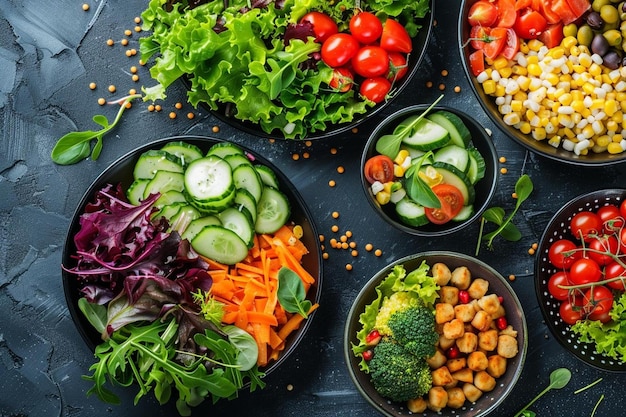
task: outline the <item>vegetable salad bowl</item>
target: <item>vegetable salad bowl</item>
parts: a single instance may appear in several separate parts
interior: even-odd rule
[[[393,262],[374,274],[358,293],[347,316],[344,333],[344,354],[349,373],[355,385],[364,398],[378,411],[387,417],[412,415],[429,416],[451,415],[462,416],[485,416],[493,412],[506,398],[512,391],[523,369],[527,347],[527,328],[523,309],[514,291],[504,277],[490,266],[477,259],[460,253],[443,251],[432,251],[407,256]],[[482,393],[480,397],[474,401],[467,400],[458,408],[444,408],[437,411],[430,409],[414,412],[408,409],[408,402],[393,402],[378,393],[371,380],[371,375],[361,370],[361,357],[355,354],[355,348],[360,342],[357,334],[364,328],[360,317],[365,310],[377,297],[377,286],[399,266],[403,266],[407,274],[421,267],[424,261],[427,266],[429,276],[433,276],[432,266],[438,263],[443,263],[452,271],[458,267],[467,267],[471,274],[472,279],[480,277],[488,282],[487,294],[496,294],[502,298],[502,305],[506,311],[507,325],[517,330],[517,354],[508,360],[504,374],[497,378],[493,389]],[[442,298],[437,298],[436,303],[443,302]],[[439,352],[435,356],[442,354],[442,350],[438,348]],[[462,382],[458,382],[458,387],[464,386]]]
[[[615,132],[618,136],[610,136],[607,129],[597,129],[592,132],[582,131],[585,121],[581,125],[575,114],[571,118],[572,122],[565,118],[555,126],[552,122],[544,128],[534,130],[531,126],[536,126],[535,122],[527,118],[541,111],[540,102],[546,110],[550,98],[530,97],[528,101],[535,104],[523,103],[521,122],[509,112],[510,104],[505,93],[491,93],[491,87],[497,84],[504,85],[505,80],[514,79],[514,74],[510,76],[501,71],[503,75],[492,79],[493,84],[487,87],[479,81],[480,76],[473,69],[473,62],[483,62],[482,58],[472,55],[476,50],[472,45],[472,39],[478,38],[481,34],[471,33],[473,27],[468,20],[468,14],[471,8],[478,0],[462,0],[458,22],[458,42],[462,64],[472,90],[484,110],[496,126],[512,140],[532,152],[554,161],[581,166],[601,166],[626,162],[626,151],[611,153],[606,150],[607,143],[621,135],[621,127]],[[588,131],[597,117],[601,124],[606,126],[610,118],[602,110],[593,110],[589,113],[581,114],[580,120],[585,119],[589,121]],[[605,98],[585,93],[585,107],[590,108],[590,101],[605,103]],[[588,138],[597,148],[588,148],[580,153],[575,146],[577,141],[583,145],[583,141]],[[572,92],[580,88],[571,83],[562,88]],[[624,148],[626,142],[617,140],[613,146]],[[569,130],[563,130],[565,126],[569,128],[577,134],[573,137]],[[509,67],[515,63],[517,58],[511,58]],[[570,112],[564,108],[561,113]],[[567,141],[572,136],[575,141]],[[521,129],[525,121],[529,122]],[[622,77],[617,77],[617,84]],[[534,113],[527,113],[528,108]],[[521,42],[519,34],[516,39]],[[563,17],[564,13],[556,13]],[[615,90],[616,84],[610,88]],[[555,119],[559,116],[553,113]],[[585,136],[579,138],[579,133]],[[546,94],[550,93],[546,88]],[[502,115],[508,113],[507,117]]]

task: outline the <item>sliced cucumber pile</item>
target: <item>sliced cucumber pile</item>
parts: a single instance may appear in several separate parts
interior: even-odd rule
[[[196,252],[218,262],[231,265],[243,260],[254,243],[255,233],[274,233],[286,223],[291,216],[290,203],[285,194],[280,191],[277,176],[270,167],[252,162],[238,145],[226,142],[216,143],[205,154],[195,145],[180,141],[167,143],[161,149],[145,151],[138,159],[133,170],[133,180],[126,193],[131,204],[138,204],[150,195],[160,193],[160,197],[153,205],[158,209],[153,215],[153,219],[165,218],[170,222],[171,228],[180,232],[182,238],[189,241]]]

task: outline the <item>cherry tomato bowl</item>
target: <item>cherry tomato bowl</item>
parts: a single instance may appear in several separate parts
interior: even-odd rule
[[[470,12],[472,8],[479,0],[463,0],[460,9],[457,35],[463,69],[469,81],[471,89],[482,107],[494,124],[509,138],[530,151],[548,159],[562,163],[580,166],[601,166],[626,162],[626,152],[611,154],[606,151],[596,153],[590,150],[586,155],[580,154],[564,149],[562,145],[556,147],[549,143],[547,139],[539,140],[533,138],[532,133],[526,134],[516,128],[505,123],[503,116],[499,111],[495,98],[485,93],[483,86],[477,79],[474,70],[480,71],[479,67],[484,64],[484,59],[479,57],[480,54],[473,54],[476,50],[473,46],[473,40],[479,39],[486,35],[484,27],[471,24],[469,17],[475,14],[474,19],[487,19],[487,13]],[[489,42],[485,48],[494,48],[497,42]],[[503,50],[509,45],[515,45],[515,41],[510,42],[506,40]],[[516,33],[523,34],[527,28],[518,28]],[[502,0],[502,3],[515,4],[513,2]],[[518,36],[517,41],[522,42],[522,37]],[[486,50],[483,55],[488,54],[490,50]],[[497,57],[505,55],[502,51]],[[480,28],[480,33],[475,32]],[[511,31],[516,27],[510,27]]]
[[[432,417],[444,415],[465,416],[484,416],[492,414],[513,390],[520,376],[524,366],[528,345],[526,320],[522,306],[515,292],[507,280],[497,271],[479,259],[460,253],[448,251],[429,251],[410,255],[396,260],[385,266],[371,277],[358,293],[348,313],[344,330],[344,356],[350,376],[357,389],[366,401],[381,414],[389,417],[417,415],[427,417]],[[422,413],[411,413],[405,403],[393,402],[381,396],[374,388],[369,375],[361,370],[359,365],[361,358],[354,355],[352,346],[359,344],[357,333],[363,328],[359,318],[369,304],[377,298],[376,286],[398,265],[402,265],[407,273],[419,267],[424,261],[430,266],[439,262],[444,263],[451,270],[457,267],[467,266],[473,277],[481,277],[489,282],[488,292],[497,294],[502,297],[502,304],[506,310],[506,317],[508,324],[517,330],[518,354],[508,360],[505,374],[498,378],[494,390],[485,393],[475,402],[466,401],[465,405],[458,409],[445,408],[438,412],[428,410]]]
[[[563,303],[567,304],[568,299],[560,300],[561,296],[555,292],[554,287],[551,283],[551,277],[565,270],[569,277],[569,283],[580,282],[580,278],[575,277],[579,272],[576,265],[588,263],[588,259],[576,259],[571,265],[564,265],[554,258],[554,253],[561,251],[556,247],[563,247],[563,251],[571,251],[573,247],[581,247],[581,242],[572,231],[572,225],[580,222],[572,222],[572,218],[589,217],[589,213],[596,213],[603,207],[615,206],[619,208],[626,199],[626,189],[603,189],[584,194],[573,198],[557,211],[547,225],[538,245],[536,253],[534,270],[535,288],[536,296],[546,324],[553,335],[563,347],[578,359],[587,364],[599,369],[611,372],[626,372],[626,364],[616,360],[606,355],[597,353],[593,343],[586,343],[579,341],[578,335],[571,331],[568,320],[574,320],[578,317],[571,317],[572,308],[562,307]],[[590,277],[596,266],[587,268],[584,277]],[[585,247],[592,247],[591,242],[585,242]],[[574,246],[566,242],[574,242]],[[604,270],[604,266],[600,266],[600,270]],[[593,288],[605,287],[600,285]]]
[[[495,193],[497,182],[497,156],[495,147],[487,131],[468,115],[462,111],[446,106],[435,105],[426,115],[441,111],[451,113],[460,119],[470,132],[471,144],[482,156],[485,166],[484,177],[473,185],[474,192],[473,211],[463,220],[452,219],[441,224],[431,221],[418,226],[410,225],[402,221],[396,210],[396,205],[392,203],[380,204],[373,193],[370,180],[366,171],[369,170],[368,161],[380,155],[376,150],[376,144],[383,135],[391,134],[398,125],[408,118],[424,113],[431,106],[419,104],[407,107],[388,116],[373,130],[365,146],[361,159],[361,182],[368,201],[373,210],[389,224],[406,233],[417,236],[430,237],[447,235],[458,231],[475,222],[487,208]],[[445,184],[440,184],[432,188],[433,190]],[[396,177],[395,181],[399,181]]]

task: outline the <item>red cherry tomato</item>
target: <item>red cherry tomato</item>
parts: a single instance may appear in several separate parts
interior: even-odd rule
[[[352,58],[352,67],[357,74],[366,78],[371,78],[386,75],[389,70],[389,56],[386,50],[378,46],[372,45],[368,45],[360,48]]]
[[[622,277],[622,279],[614,281],[608,282],[606,285],[616,290],[625,291],[626,273],[626,269],[622,265],[617,262],[612,262],[605,266],[604,271],[604,275],[603,279],[607,280],[619,277]]]
[[[588,248],[592,249],[587,252],[588,256],[602,266],[606,265],[613,261],[613,257],[610,255],[617,255],[619,252],[619,243],[616,237],[612,235],[602,235],[592,239],[588,243]]]
[[[493,26],[498,18],[498,10],[494,3],[483,0],[479,0],[471,6],[468,12],[468,21],[471,26],[478,26],[489,27]]]
[[[559,269],[569,269],[576,259],[580,257],[579,253],[576,251],[577,245],[573,241],[566,239],[559,239],[552,243],[548,250],[548,256],[550,263]]]
[[[579,320],[583,318],[584,312],[582,308],[576,300],[572,301],[571,299],[567,299],[561,302],[559,310],[559,314],[562,320],[566,323],[570,325],[575,324]]]
[[[448,222],[460,212],[464,204],[464,199],[462,194],[458,188],[449,184],[442,183],[434,186],[432,190],[438,198],[441,204],[441,208],[425,208],[425,213],[430,222],[436,224],[443,224]]]
[[[334,68],[341,67],[348,63],[357,52],[359,50],[360,46],[357,40],[349,34],[345,33],[335,33],[327,38],[325,42],[322,44],[321,53],[321,58],[329,67]]]
[[[547,21],[543,15],[537,11],[528,8],[519,12],[514,24],[513,27],[515,31],[521,38],[528,39],[535,39],[547,28]]]
[[[377,181],[384,183],[394,180],[394,162],[388,156],[380,154],[382,155],[375,155],[367,160],[364,167],[364,174],[367,181],[371,184]]]
[[[383,101],[387,96],[391,88],[391,83],[384,77],[366,78],[362,83],[359,91],[362,96],[367,99],[375,103],[379,103]]]
[[[510,60],[512,60],[518,52],[520,48],[520,40],[516,33],[513,29],[509,28],[508,27],[506,41],[500,53],[504,57]]]
[[[603,232],[606,234],[612,234],[618,231],[623,227],[624,223],[624,218],[621,216],[619,207],[615,205],[609,204],[599,208],[596,212],[602,223],[603,227]]]
[[[626,219],[626,200],[624,200],[620,205],[620,213],[622,217]]]
[[[588,313],[588,318],[592,320],[598,320],[604,323],[610,321],[609,313],[613,304],[613,293],[607,287],[600,285],[593,287],[586,292],[584,297],[585,309]]]
[[[383,31],[380,40],[380,46],[388,51],[393,51],[406,53],[410,53],[412,50],[412,41],[404,26],[395,20],[388,18],[383,25]]]
[[[338,27],[335,21],[329,16],[323,13],[315,11],[313,11],[306,14],[301,18],[300,23],[307,22],[312,25],[316,40],[320,43],[324,42],[332,35],[338,32]]]
[[[349,91],[352,87],[354,82],[354,77],[350,69],[343,67],[333,69],[332,77],[328,85],[333,89],[340,92],[345,92]]]
[[[503,27],[496,27],[491,29],[489,36],[490,41],[485,44],[483,48],[483,51],[486,57],[490,59],[495,59],[502,51],[504,47],[507,42],[508,34],[507,28]]]
[[[389,59],[389,73],[387,78],[392,82],[402,79],[407,74],[408,70],[407,60],[405,55],[401,53],[392,51],[388,53]]]
[[[626,228],[622,228],[619,233],[620,253],[625,254],[626,254]]]
[[[513,26],[517,17],[517,14],[515,8],[515,0],[497,0],[495,2],[498,12],[498,18],[494,26],[503,27],[509,28]]]
[[[476,50],[480,50],[483,49],[489,39],[489,34],[492,28],[481,26],[472,26],[470,30],[469,38],[471,47]]]
[[[548,281],[548,290],[551,295],[556,299],[561,301],[567,299],[569,295],[569,290],[567,289],[559,288],[559,286],[566,286],[571,285],[567,271],[558,271],[551,276]]]
[[[594,260],[587,258],[580,258],[573,263],[569,271],[569,278],[573,285],[587,284],[599,281],[602,274],[602,272],[598,264]]]
[[[602,227],[602,223],[599,217],[594,212],[582,211],[574,215],[570,222],[570,228],[572,235],[578,239],[589,241],[590,238],[601,233]]]
[[[372,13],[364,11],[361,11],[353,16],[350,20],[349,25],[350,33],[360,42],[364,44],[369,44],[375,42],[382,35],[383,29],[382,23],[378,17]]]
[[[477,76],[485,70],[484,53],[482,49],[480,49],[473,52],[469,55],[469,59],[470,69],[473,75]]]

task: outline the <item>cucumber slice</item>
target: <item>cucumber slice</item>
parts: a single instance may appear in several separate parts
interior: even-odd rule
[[[469,161],[470,159],[468,151],[464,148],[454,145],[449,144],[440,149],[435,152],[434,157],[434,161],[447,163],[454,166],[461,171],[465,173],[469,167]]]
[[[226,199],[234,197],[234,193],[235,185],[233,179],[233,172],[229,164],[219,157],[212,155],[191,162],[185,171],[184,176],[184,182],[185,190],[192,200],[202,205],[218,202],[222,203]]]
[[[250,214],[253,225],[256,221],[257,215],[257,202],[254,198],[250,192],[245,189],[237,189],[233,201],[234,204],[237,209],[245,208]]]
[[[130,203],[134,205],[139,205],[143,198],[144,191],[147,185],[150,180],[148,179],[136,179],[131,184],[127,190],[126,195]]]
[[[246,189],[255,199],[258,202],[263,191],[263,184],[256,170],[252,165],[240,165],[232,172],[233,181],[236,189]]]
[[[178,212],[172,217],[170,219],[171,229],[179,231],[185,230],[192,221],[201,217],[200,212],[190,204],[183,204]]]
[[[182,192],[184,189],[184,175],[181,173],[161,170],[156,172],[154,176],[147,184],[144,190],[143,199],[146,199],[151,194],[161,193],[162,194],[168,191],[175,191]]]
[[[230,207],[219,213],[218,217],[222,224],[222,226],[233,231],[245,242],[250,249],[253,246],[254,238],[254,231],[250,216],[245,208],[241,211],[233,207]]]
[[[440,125],[431,121],[427,118],[423,118],[416,125],[413,134],[403,139],[402,142],[407,145],[422,151],[427,151],[439,148],[445,146],[450,140],[450,136],[447,130]]]
[[[169,142],[162,147],[161,150],[165,151],[179,158],[183,166],[187,165],[194,160],[202,158],[203,154],[199,147],[195,145],[182,141],[172,141],[174,142]]]
[[[262,234],[275,232],[286,223],[290,216],[290,203],[286,196],[279,190],[271,187],[264,187],[259,201],[257,207],[257,218],[255,224],[255,232]]]
[[[278,189],[280,189],[278,179],[275,173],[272,169],[265,165],[262,165],[254,165],[255,170],[256,170],[260,177],[262,182],[265,186],[269,186]]]
[[[223,158],[229,155],[238,154],[245,155],[244,151],[238,146],[232,143],[228,142],[219,142],[210,147],[206,154],[206,156],[214,155]]]
[[[242,165],[251,165],[251,162],[245,155],[241,154],[233,154],[231,155],[226,155],[223,159],[230,165],[233,170],[239,166]]]
[[[236,194],[236,189],[233,188],[231,193],[226,196],[221,200],[201,201],[193,199],[188,196],[188,201],[196,208],[200,211],[205,214],[216,214],[229,207],[232,206],[235,194]]]
[[[186,239],[191,242],[196,235],[206,226],[215,225],[221,225],[221,222],[217,216],[213,215],[205,215],[207,216],[200,217],[196,219],[191,221],[181,236],[182,239]]]
[[[426,216],[424,207],[407,197],[405,197],[396,203],[395,208],[396,213],[402,222],[410,226],[417,227],[430,223]]]
[[[468,205],[473,204],[475,197],[475,190],[467,175],[452,165],[442,162],[434,162],[432,166],[443,176],[443,182],[454,186],[459,189],[464,199],[464,205]]]
[[[472,184],[476,184],[480,179],[484,178],[486,170],[486,166],[484,158],[475,147],[468,148],[469,160],[469,165],[467,173],[469,179]]]
[[[165,206],[174,204],[175,203],[187,203],[187,200],[185,196],[182,192],[172,190],[163,193],[155,202],[153,205],[159,209]]]
[[[207,225],[200,232],[193,237],[191,244],[194,250],[200,254],[221,263],[228,265],[233,265],[245,259],[249,250],[247,244],[233,231],[222,226],[216,225]]]
[[[152,217],[153,221],[162,217],[169,221],[178,214],[182,207],[186,206],[186,203],[178,202],[163,206],[160,210],[153,215]]]
[[[465,221],[469,219],[475,213],[473,205],[467,205],[462,207],[460,212],[451,220],[455,221]]]
[[[182,173],[184,170],[179,158],[163,150],[148,150],[141,155],[138,159],[133,172],[134,179],[152,179],[157,171],[169,171]]]
[[[426,118],[444,127],[449,133],[451,142],[465,149],[469,144],[471,140],[471,133],[461,118],[457,115],[451,112],[443,110],[441,110],[426,116]]]

